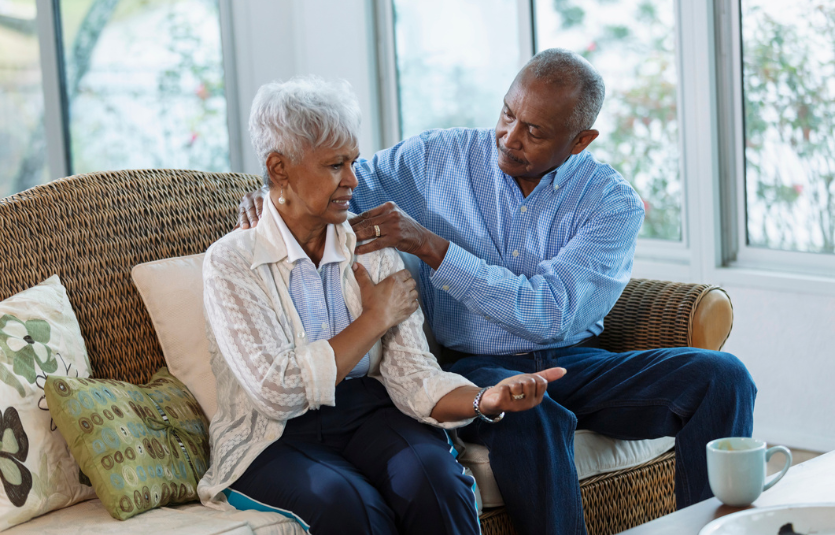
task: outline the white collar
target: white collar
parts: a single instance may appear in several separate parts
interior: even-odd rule
[[[268,210],[274,219],[286,247],[288,260],[293,263],[300,259],[310,259],[289,229],[278,211],[269,198],[267,198]],[[342,262],[345,258],[339,250],[337,232],[334,224],[328,224],[326,232],[326,238],[323,255],[318,267],[324,266],[329,263]]]

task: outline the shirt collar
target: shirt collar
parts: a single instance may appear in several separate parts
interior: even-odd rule
[[[557,190],[565,184],[573,175],[578,165],[578,163],[586,157],[586,150],[576,155],[570,155],[566,161],[551,173],[550,182],[553,189]]]
[[[255,269],[262,264],[279,262],[285,259],[292,263],[299,259],[308,257],[288,228],[268,196],[265,200],[266,209],[254,230],[256,238],[251,269]],[[319,266],[334,262],[343,262],[347,258],[353,257],[353,252],[356,246],[356,236],[347,220],[339,225],[328,225],[324,254]],[[349,214],[350,219],[354,214]]]

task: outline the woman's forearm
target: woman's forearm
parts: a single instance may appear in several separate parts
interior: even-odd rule
[[[458,421],[472,418],[476,416],[473,405],[474,398],[480,389],[474,386],[463,386],[453,390],[444,396],[437,402],[430,415],[434,419],[439,422]]]
[[[336,385],[340,383],[380,338],[385,334],[386,330],[384,322],[378,320],[368,313],[363,313],[353,322],[338,334],[329,340],[334,352],[337,369]]]

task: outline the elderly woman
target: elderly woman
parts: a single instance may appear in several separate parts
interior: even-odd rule
[[[347,84],[331,84],[312,78],[263,85],[254,99],[250,120],[251,139],[266,169],[264,176],[269,189],[267,212],[257,228],[232,232],[210,247],[204,262],[205,304],[219,409],[211,424],[212,463],[197,489],[204,503],[218,505],[224,501],[237,508],[275,511],[293,518],[313,533],[479,533],[472,479],[464,475],[446,431],[478,417],[497,422],[505,411],[525,410],[540,403],[548,382],[562,376],[562,369],[512,377],[491,388],[480,389],[460,376],[442,371],[429,351],[422,329],[423,317],[417,302],[416,285],[395,249],[387,249],[355,258],[356,237],[347,221],[349,202],[357,182],[352,166],[358,156],[359,107]]]

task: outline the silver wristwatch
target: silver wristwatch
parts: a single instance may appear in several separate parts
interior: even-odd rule
[[[496,423],[502,420],[505,416],[505,412],[501,412],[500,414],[493,418],[488,417],[481,412],[479,407],[480,401],[483,395],[488,389],[493,387],[483,387],[477,394],[474,399],[473,404],[474,410],[478,418],[489,423]]]

